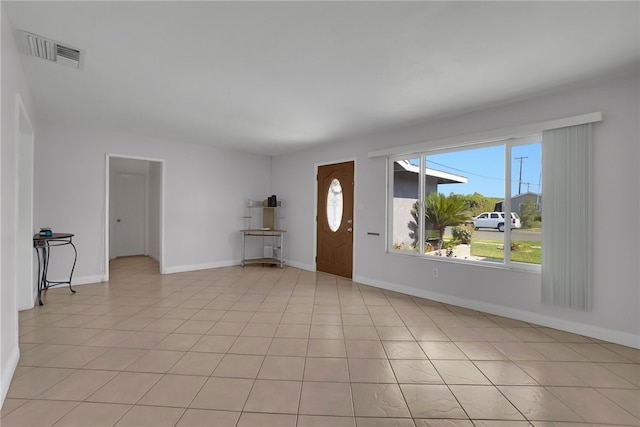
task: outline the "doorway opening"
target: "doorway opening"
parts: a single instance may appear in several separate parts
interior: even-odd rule
[[[318,166],[317,175],[317,210],[316,237],[317,241],[316,250],[316,270],[352,279],[353,271],[353,235],[354,225],[353,221],[354,207],[354,161],[340,163]]]
[[[164,273],[163,223],[164,213],[164,160],[108,154],[106,168],[105,237],[105,251],[104,280],[109,281],[110,261],[119,258],[135,256],[146,256],[158,262],[160,274]]]

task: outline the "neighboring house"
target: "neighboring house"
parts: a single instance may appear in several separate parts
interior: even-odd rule
[[[412,206],[419,198],[418,178],[419,166],[411,163],[407,159],[394,162],[393,208],[393,228],[394,244],[402,244],[407,247],[413,245],[415,241],[417,225],[411,213]],[[425,184],[425,195],[438,191],[438,185],[444,184],[467,183],[467,178],[465,177],[434,169],[426,168],[425,173],[426,177]]]
[[[531,192],[524,193],[511,197],[511,211],[521,215],[521,207],[525,202],[527,198],[531,198],[533,202],[536,207],[536,213],[541,214],[542,204],[542,194]],[[496,203],[494,210],[498,212],[504,212],[504,200]]]

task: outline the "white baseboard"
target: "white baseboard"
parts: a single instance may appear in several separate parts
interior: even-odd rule
[[[310,264],[306,264],[293,261],[285,260],[285,265],[304,270],[315,272],[316,270],[315,265]]]
[[[168,274],[201,270],[217,268],[233,266],[238,265],[240,261],[225,261],[221,262],[216,262],[199,264],[169,267],[165,267],[162,274]]]
[[[359,283],[444,303],[518,320],[565,331],[635,348],[640,349],[640,336],[623,332],[575,322],[527,311],[459,297],[414,288],[360,276],[354,276],[353,280]]]
[[[105,282],[104,276],[100,275],[101,276],[86,276],[72,279],[72,287]],[[33,309],[38,303],[38,295],[36,290],[33,296],[33,303],[31,307],[20,308],[19,311]],[[50,289],[69,287],[69,283],[62,283],[58,284],[49,286],[48,290]]]
[[[73,278],[72,283],[73,286],[78,285],[93,284],[103,282],[103,276],[101,275],[95,275],[93,276],[82,276],[75,278]]]
[[[91,276],[73,276],[71,285],[73,286],[99,283],[104,281],[104,275],[93,275]],[[61,278],[51,279],[51,281],[59,281],[68,280],[68,277],[63,279]],[[51,286],[51,288],[62,286],[68,286],[67,282],[62,284]]]
[[[18,343],[15,343],[15,347],[13,348],[5,366],[1,366],[0,373],[0,408],[2,407],[8,392],[11,382],[19,361],[20,356],[20,352]]]
[[[235,261],[228,261],[211,263],[199,264],[180,266],[166,267],[164,272],[161,274],[170,274],[175,273],[195,271],[209,269],[226,267],[235,266],[239,266],[241,263],[240,259]],[[315,266],[301,263],[293,262],[286,260],[285,261],[284,265],[310,271],[315,271]]]

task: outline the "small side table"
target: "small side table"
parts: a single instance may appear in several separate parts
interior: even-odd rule
[[[38,297],[39,305],[43,305],[41,293],[52,286],[62,284],[68,284],[72,293],[76,292],[71,286],[71,282],[77,259],[77,250],[72,241],[74,234],[66,233],[54,233],[50,236],[42,236],[38,234],[33,236],[33,242],[34,248],[38,257]],[[50,248],[62,246],[70,245],[74,251],[74,259],[68,281],[49,281],[47,277],[50,254]]]

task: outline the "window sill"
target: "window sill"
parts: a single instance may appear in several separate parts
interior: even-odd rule
[[[541,265],[535,264],[529,264],[513,262],[506,264],[501,262],[474,260],[456,258],[452,258],[444,256],[428,256],[415,252],[387,250],[386,254],[429,261],[451,263],[461,265],[512,271],[527,273],[541,274]]]

